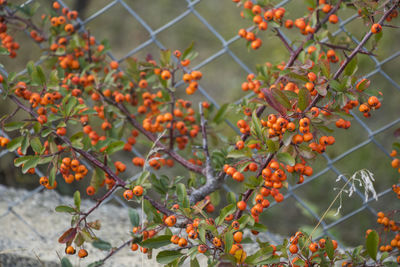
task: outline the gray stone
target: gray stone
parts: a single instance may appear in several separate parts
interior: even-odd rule
[[[58,213],[54,210],[57,205],[73,205],[73,198],[66,196],[62,196],[51,190],[43,190],[22,201],[20,200],[33,193],[24,190],[9,188],[0,185],[0,267],[11,267],[44,266],[49,267],[60,266],[60,258],[65,256],[64,250],[66,246],[57,242],[59,236],[70,227],[70,215],[65,213]],[[101,229],[95,232],[97,236],[109,242],[116,247],[129,240],[132,227],[130,223],[126,209],[112,204],[101,205],[90,217],[90,222],[100,218],[102,225]],[[107,260],[105,266],[160,266],[154,259],[148,260],[146,256],[138,251],[132,252],[129,247],[125,247],[114,256]],[[74,266],[85,266],[106,256],[108,252],[100,251],[89,244],[84,246],[89,251],[89,256],[80,260],[76,255],[67,256]],[[82,200],[82,210],[86,210],[95,204],[93,200]]]

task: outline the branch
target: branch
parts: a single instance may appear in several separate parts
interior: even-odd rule
[[[353,51],[354,49],[346,47],[346,46],[337,45],[323,42],[319,42],[319,44],[335,49],[339,49],[347,51]],[[377,56],[371,52],[362,50],[359,51],[360,54],[364,54],[373,56]]]
[[[48,40],[47,36],[46,36],[42,30],[43,29],[39,29],[30,19],[26,19],[16,15],[13,13],[7,8],[6,9],[8,15],[2,16],[7,20],[15,20],[23,23],[24,24],[26,29],[30,27],[31,28],[40,34],[41,38],[42,36],[44,40]]]
[[[206,196],[218,189],[221,185],[224,179],[225,175],[222,171],[216,178],[215,173],[211,163],[211,158],[209,153],[207,136],[206,127],[207,123],[204,117],[203,107],[201,103],[199,103],[199,107],[201,119],[201,126],[203,141],[203,148],[206,158],[206,169],[205,167],[206,184],[205,184],[199,188],[195,189],[190,195],[189,199],[191,204],[195,204]]]
[[[289,52],[291,56],[294,52],[293,49],[289,44],[280,31],[279,28],[274,28],[275,32],[278,37],[282,42],[285,46]]]
[[[119,186],[117,182],[113,187],[104,194],[101,198],[97,200],[96,204],[92,207],[85,213],[84,213],[82,217],[80,217],[80,218],[76,224],[76,227],[78,227],[80,223],[88,217],[95,209],[99,207],[101,203],[107,199],[117,188]]]
[[[105,257],[99,261],[99,264],[103,265],[108,258],[109,258],[118,252],[123,248],[133,242],[134,238],[132,238],[130,239],[118,247],[114,249],[111,249],[110,253]]]
[[[143,198],[149,201],[153,207],[157,209],[159,211],[167,216],[169,216],[175,214],[175,213],[168,209],[164,206],[153,199],[146,195],[144,195]]]
[[[206,129],[207,126],[207,122],[204,117],[203,106],[202,108],[202,103],[199,103],[199,108],[201,120],[201,127],[203,143],[203,149],[206,156],[206,175],[207,179],[212,178],[214,175],[214,171],[211,162],[208,146],[207,134]]]

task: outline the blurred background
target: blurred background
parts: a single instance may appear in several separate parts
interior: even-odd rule
[[[238,29],[251,26],[250,21],[240,18],[240,9],[230,0],[84,0],[63,0],[66,5],[78,11],[85,26],[98,41],[108,38],[113,58],[122,61],[128,57],[144,59],[149,52],[157,59],[161,48],[185,50],[194,40],[199,55],[190,65],[203,72],[201,87],[192,99],[193,103],[206,100],[212,102],[217,106],[238,101],[247,95],[240,88],[248,73],[254,72],[256,64],[277,63],[288,57],[288,53],[271,31],[260,34],[264,45],[257,51],[248,51],[245,41],[237,37]],[[396,28],[384,28],[383,37],[374,57],[361,54],[358,75],[368,77],[372,86],[383,93],[382,109],[372,113],[372,118],[366,119],[357,110],[349,130],[335,130],[336,144],[328,149],[325,155],[319,156],[313,161],[314,175],[301,186],[292,185],[287,191],[287,196],[284,202],[271,207],[263,213],[262,219],[268,227],[269,232],[286,236],[293,234],[300,228],[308,231],[312,230],[337,193],[334,189],[343,186],[343,181],[335,182],[339,174],[350,176],[360,169],[369,169],[375,176],[375,188],[379,195],[379,201],[363,202],[363,191],[350,197],[343,196],[341,213],[334,217],[338,203],[334,205],[335,210],[329,213],[314,236],[329,234],[340,241],[343,246],[352,246],[362,243],[366,229],[377,226],[374,212],[400,207],[399,201],[389,188],[398,181],[398,172],[390,167],[390,153],[392,144],[395,140],[394,131],[400,127],[400,31]],[[369,28],[354,15],[354,9],[347,8],[339,11],[340,23],[328,26],[329,31],[343,44],[351,43],[349,47],[355,47]],[[18,187],[33,190],[38,187],[38,178],[34,175],[24,175],[11,164],[16,155],[9,153],[2,156],[0,162],[0,183],[12,187]],[[16,59],[0,58],[0,63],[4,65],[8,72],[22,70],[29,60],[39,60],[41,55],[40,47],[35,44],[22,32],[17,32],[15,37],[21,46]],[[286,16],[293,19],[307,12],[303,1],[274,1],[283,4],[287,11]],[[58,193],[71,195],[77,188],[83,190],[88,185],[84,183],[66,184],[59,179]],[[214,194],[213,199],[221,199],[221,206],[225,200],[224,190],[242,191],[229,180],[226,188]],[[51,1],[38,0],[30,1],[29,5],[40,4],[35,20],[50,7]],[[295,30],[282,30],[295,46],[302,40],[302,36]],[[219,130],[232,142],[236,136],[235,130],[225,125]],[[14,108],[1,99],[0,114],[6,114]],[[239,116],[231,111],[226,119],[234,125]],[[131,157],[128,153],[120,158],[129,165]],[[132,169],[126,176],[133,175],[140,170]],[[390,24],[400,25],[398,17]],[[177,89],[184,97],[184,87]],[[139,148],[139,152],[146,153],[145,149]],[[21,4],[26,1],[12,0]],[[173,173],[182,171],[178,168]],[[117,205],[121,203],[113,200]]]

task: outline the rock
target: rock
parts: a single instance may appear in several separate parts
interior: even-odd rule
[[[60,266],[60,258],[65,256],[64,250],[66,246],[57,242],[60,235],[69,228],[71,216],[68,214],[55,212],[55,207],[59,205],[73,205],[73,198],[66,196],[60,196],[57,192],[50,190],[41,190],[35,194],[25,190],[9,188],[0,185],[0,267],[52,266]],[[131,224],[128,217],[127,209],[108,203],[101,206],[89,216],[90,221],[101,220],[102,228],[94,233],[100,238],[109,242],[115,247],[119,246],[130,238]],[[161,266],[154,259],[148,260],[146,256],[138,251],[132,252],[128,246],[124,248],[106,262],[104,266],[117,266],[121,267],[128,266]],[[74,266],[85,266],[106,256],[107,252],[101,251],[88,244],[84,246],[89,251],[89,256],[80,260],[76,255],[67,256]],[[86,210],[95,204],[93,200],[82,200],[82,210]]]

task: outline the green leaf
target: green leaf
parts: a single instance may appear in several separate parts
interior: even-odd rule
[[[220,124],[226,117],[226,115],[230,108],[230,105],[226,103],[227,104],[223,104],[218,111],[213,119],[213,122],[217,124]]]
[[[39,80],[42,85],[46,84],[46,78],[42,68],[40,67],[42,66],[37,66],[36,69]]]
[[[69,206],[61,205],[59,207],[58,205],[55,209],[56,212],[60,212],[73,213],[77,211],[73,208]]]
[[[375,261],[376,261],[377,252],[378,252],[379,241],[379,237],[378,233],[374,230],[368,234],[366,241],[366,249],[370,257]]]
[[[23,167],[22,168],[22,172],[25,173],[31,168],[35,168],[39,162],[40,158],[39,156],[33,156],[33,157],[29,159],[29,160],[25,162]]]
[[[18,136],[20,137],[17,137],[13,139],[7,144],[7,148],[9,151],[13,151],[17,149],[19,148],[17,147],[20,147],[24,137],[22,136]]]
[[[316,4],[314,0],[306,0],[307,5],[311,7],[311,8],[315,8],[316,6]]]
[[[34,156],[28,155],[30,156],[23,156],[15,159],[14,161],[14,165],[17,167],[21,166],[23,164],[33,157]]]
[[[345,68],[344,71],[345,75],[350,76],[354,74],[357,69],[358,63],[358,59],[357,54],[348,64]]]
[[[236,205],[235,204],[231,204],[221,209],[220,214],[216,219],[215,221],[216,225],[219,225],[224,221],[225,217],[233,213],[236,209]]]
[[[250,226],[254,225],[254,219],[250,216],[246,214],[242,216],[238,221],[240,225],[240,229],[241,229],[245,228],[247,224],[252,225]]]
[[[54,185],[56,175],[57,171],[57,169],[54,165],[53,167],[50,171],[49,178],[49,185],[52,186]]]
[[[227,199],[228,203],[235,204],[237,203],[236,197],[235,193],[231,192],[228,192],[227,195]]]
[[[334,249],[333,245],[332,240],[331,238],[327,237],[325,244],[325,249],[329,259],[332,260],[333,260],[334,256]]]
[[[117,141],[115,142],[111,142],[113,143],[109,144],[105,152],[106,152],[106,154],[110,155],[118,151],[122,150],[125,144],[125,142],[121,141]]]
[[[331,80],[329,83],[330,87],[334,90],[339,92],[343,92],[345,90],[344,86],[337,81],[335,80]]]
[[[92,245],[96,248],[97,248],[101,250],[105,250],[107,251],[111,249],[112,247],[110,243],[106,241],[99,239],[94,241],[93,240]]]
[[[299,89],[298,98],[298,106],[302,112],[303,111],[307,108],[307,107],[309,103],[309,94],[308,90],[304,89],[305,88],[301,88]]]
[[[30,140],[30,142],[31,146],[34,151],[34,152],[41,153],[42,147],[41,141],[40,141],[39,137],[35,137]]]
[[[306,76],[298,74],[294,72],[291,72],[287,74],[289,77],[299,80],[306,82],[308,82],[308,78]]]
[[[226,232],[224,236],[225,252],[229,252],[233,244],[233,235],[232,231],[227,231],[229,232]]]
[[[240,158],[244,157],[248,158],[251,157],[252,153],[251,149],[248,147],[246,147],[240,150],[233,150],[228,153],[227,157],[230,158]]]
[[[278,160],[279,161],[287,165],[294,166],[295,164],[295,160],[289,153],[285,152],[280,152],[282,153],[278,153],[276,156]]]
[[[254,225],[253,226],[249,226],[250,229],[253,230],[257,231],[258,232],[263,232],[267,231],[267,227],[265,225],[258,223],[254,223]]]
[[[88,265],[87,267],[99,267],[103,265],[104,263],[104,261],[100,260],[98,261],[96,261]]]
[[[157,254],[156,259],[158,263],[163,264],[168,264],[184,255],[178,251],[170,250],[165,250],[167,251],[162,251]]]
[[[147,216],[147,220],[156,223],[162,223],[161,215],[158,212],[152,205],[148,200],[144,199],[143,201],[144,211]]]
[[[168,49],[166,50],[161,50],[160,55],[160,60],[161,66],[167,66],[170,62],[171,55],[171,51]]]
[[[165,246],[171,244],[170,238],[171,240],[171,235],[161,235],[148,239],[147,239],[139,244],[143,247],[148,248],[152,248],[157,249]]]
[[[388,262],[384,262],[383,265],[389,267],[398,267],[398,263],[396,262],[390,261],[386,261]]]
[[[254,110],[252,116],[251,129],[259,139],[262,139],[263,135],[262,134],[262,127],[261,122],[256,113],[256,110]]]
[[[55,68],[55,70],[52,70],[49,77],[49,86],[54,86],[54,87],[58,85],[59,83],[58,72]]]
[[[272,91],[273,95],[277,101],[285,107],[285,108],[289,109],[293,108],[292,107],[288,98],[282,91],[276,88],[272,88]]]
[[[179,202],[183,204],[181,205],[185,208],[189,208],[189,201],[187,195],[186,186],[184,184],[180,183],[179,182],[176,186],[177,190],[177,194]]]
[[[9,55],[10,53],[5,47],[1,46],[0,47],[0,55]]]
[[[14,122],[6,123],[4,126],[4,130],[9,132],[10,131],[18,130],[22,128],[25,124],[25,122],[21,121],[18,121]]]
[[[249,9],[243,9],[243,14],[245,19],[250,19],[254,17],[254,13]]]
[[[82,246],[82,245],[85,241],[81,233],[79,232],[76,236],[74,240],[74,242],[78,247]],[[80,215],[76,215],[74,216],[78,216]]]
[[[199,238],[203,243],[207,242],[205,240],[205,237],[206,231],[204,227],[201,227],[198,229],[199,233]]]
[[[74,203],[77,209],[80,210],[81,200],[80,193],[77,189],[77,191],[75,191],[74,196]]]
[[[185,50],[182,54],[181,59],[184,60],[186,59],[189,54],[192,50],[194,46],[194,42],[193,41],[187,49],[185,49]]]
[[[103,182],[105,178],[104,172],[99,168],[95,168],[95,173],[94,171],[91,179],[90,184],[92,186],[97,190]]]
[[[73,267],[72,263],[70,262],[68,258],[64,257],[61,259],[61,267]]]
[[[195,257],[191,259],[190,263],[190,267],[200,267],[200,265],[196,257]]]
[[[293,136],[297,133],[295,132],[285,131],[284,136],[283,134],[282,141],[284,146],[288,146],[292,141]],[[268,151],[271,152],[276,152],[274,151]]]
[[[140,220],[138,212],[135,209],[129,208],[128,211],[129,218],[132,225],[133,226],[135,227],[139,226]]]
[[[21,144],[21,150],[23,154],[26,154],[27,152],[27,150],[29,146],[29,134],[27,135],[22,136],[24,137]]]
[[[69,116],[71,112],[76,105],[77,105],[78,101],[77,101],[76,97],[70,97],[67,102],[65,108],[65,115]]]
[[[267,148],[269,153],[273,153],[277,151],[279,147],[279,144],[278,144],[270,139],[268,139],[266,140]],[[290,141],[291,143],[291,138]]]

